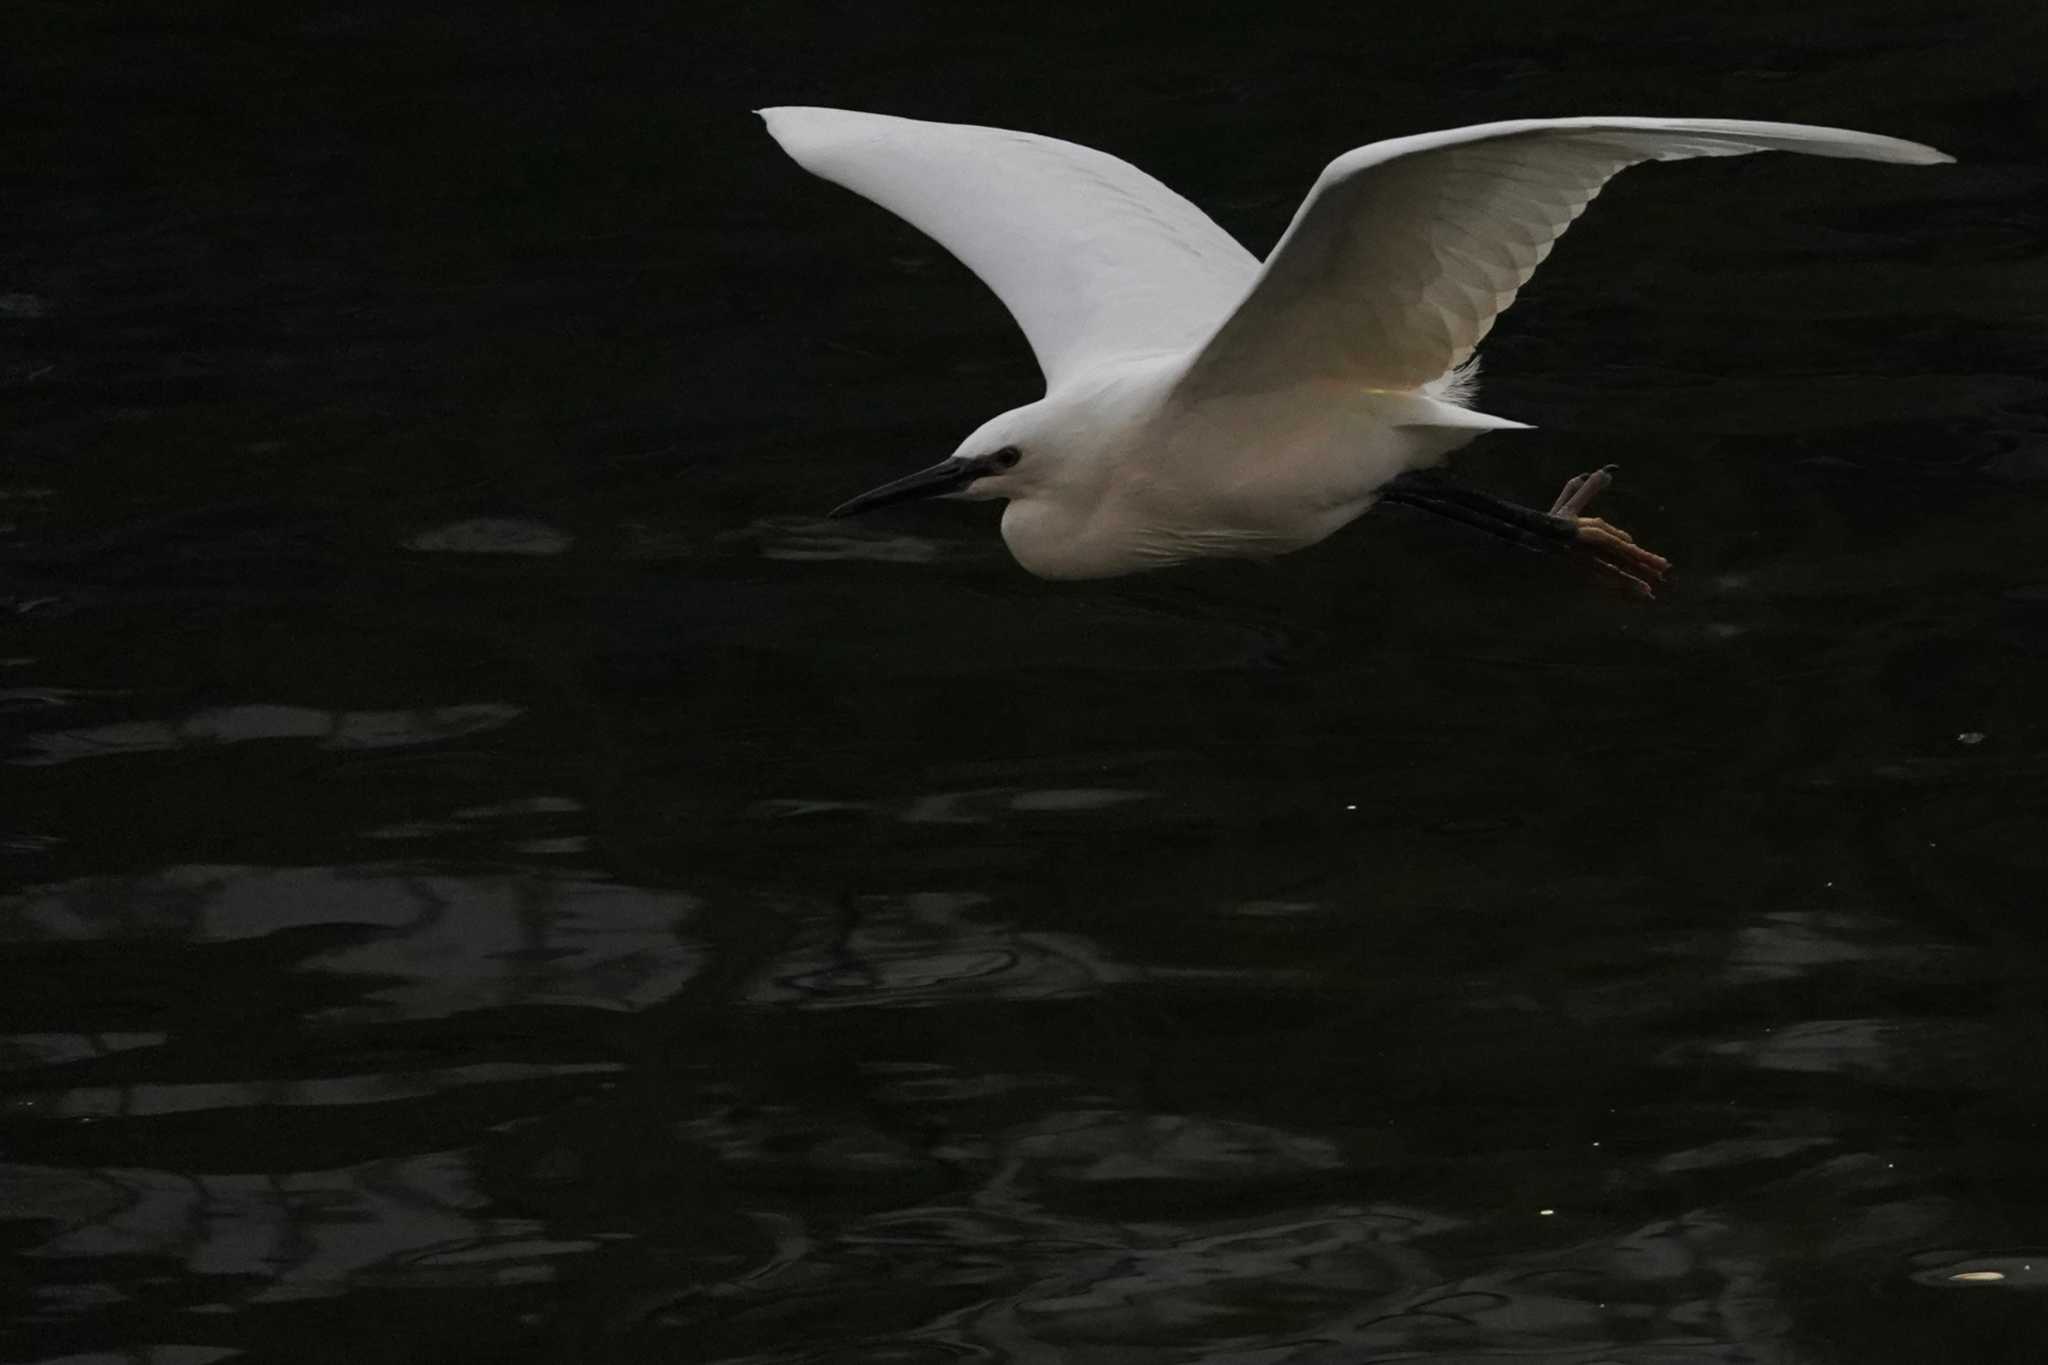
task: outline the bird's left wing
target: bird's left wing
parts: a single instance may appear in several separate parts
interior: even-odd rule
[[[785,107],[759,110],[773,138],[804,168],[872,200],[938,241],[995,291],[1025,333],[1051,388],[1102,360],[1197,346],[1230,313],[1258,272],[1258,261],[1200,210],[1147,173],[1104,152],[1033,134],[821,108]]]
[[[1873,134],[1816,126],[1731,120],[1615,117],[1527,120],[1481,125],[1374,143],[1344,154],[1327,166],[1243,301],[1196,358],[1180,386],[1183,397],[1283,387],[1323,378],[1370,388],[1411,389],[1432,382],[1466,360],[1566,230],[1613,175],[1639,162],[1775,150],[1918,164],[1951,160],[1933,148]]]

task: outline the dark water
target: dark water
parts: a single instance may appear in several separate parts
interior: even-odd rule
[[[1825,5],[1751,17],[1602,4],[1289,18],[1218,11],[814,11],[782,7],[339,7],[299,20],[239,9],[34,3],[14,8],[4,271],[4,878],[0,1063],[8,1359],[200,1365],[216,1360],[1361,1362],[1998,1362],[2048,1359],[2048,732],[2048,274],[2042,30],[2024,8]],[[1606,511],[1680,564],[1675,590],[1645,606],[1569,570],[1388,511],[1274,567],[1215,565],[1099,585],[1039,584],[1008,563],[986,507],[935,507],[848,526],[817,515],[1037,392],[1029,354],[967,274],[911,232],[787,164],[745,110],[808,101],[1029,127],[1108,147],[1158,171],[1263,250],[1328,155],[1370,138],[1510,115],[1637,111],[1806,119],[1930,140],[1963,161],[1936,171],[1766,158],[1631,171],[1576,230],[1487,345],[1486,409],[1540,424],[1460,457],[1470,479],[1531,501],[1599,462],[1625,466]]]

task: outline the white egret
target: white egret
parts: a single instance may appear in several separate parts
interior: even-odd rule
[[[1268,557],[1317,543],[1382,499],[1424,508],[1533,547],[1578,550],[1646,595],[1668,564],[1583,508],[1609,479],[1606,470],[1572,481],[1547,513],[1452,484],[1428,472],[1481,433],[1526,425],[1472,410],[1473,351],[1572,222],[1615,173],[1645,161],[1781,150],[1918,165],[1952,160],[1933,148],[1860,131],[1736,120],[1593,117],[1499,122],[1382,141],[1344,153],[1327,166],[1263,265],[1184,197],[1132,165],[1100,151],[1029,133],[820,108],[759,110],[771,134],[802,167],[888,208],[950,250],[996,293],[1025,333],[1046,379],[1045,397],[987,420],[944,461],[844,503],[837,516],[917,497],[1007,498],[1001,534],[1023,567],[1044,578],[1104,578],[1206,556]]]

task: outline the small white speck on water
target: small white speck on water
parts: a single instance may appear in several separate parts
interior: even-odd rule
[[[1540,1216],[1550,1216],[1554,1214],[1556,1210],[1549,1208],[1543,1208],[1538,1211]]]
[[[1982,743],[1987,736],[1982,732],[1972,731],[1961,732],[1956,737],[1958,742],[1968,746],[1972,746]]]

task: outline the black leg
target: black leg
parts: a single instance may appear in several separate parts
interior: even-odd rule
[[[1408,473],[1379,489],[1379,501],[1412,507],[1451,520],[1519,546],[1537,551],[1558,548],[1573,538],[1573,532],[1562,525],[1563,521],[1473,490],[1458,488],[1437,477]]]
[[[1649,597],[1669,567],[1667,560],[1635,545],[1631,537],[1601,519],[1582,515],[1583,509],[1613,481],[1612,466],[1569,480],[1547,513],[1457,483],[1437,471],[1411,471],[1381,487],[1379,499],[1442,516],[1527,549],[1543,552],[1572,552],[1586,556],[1599,568],[1622,579],[1635,591]]]

